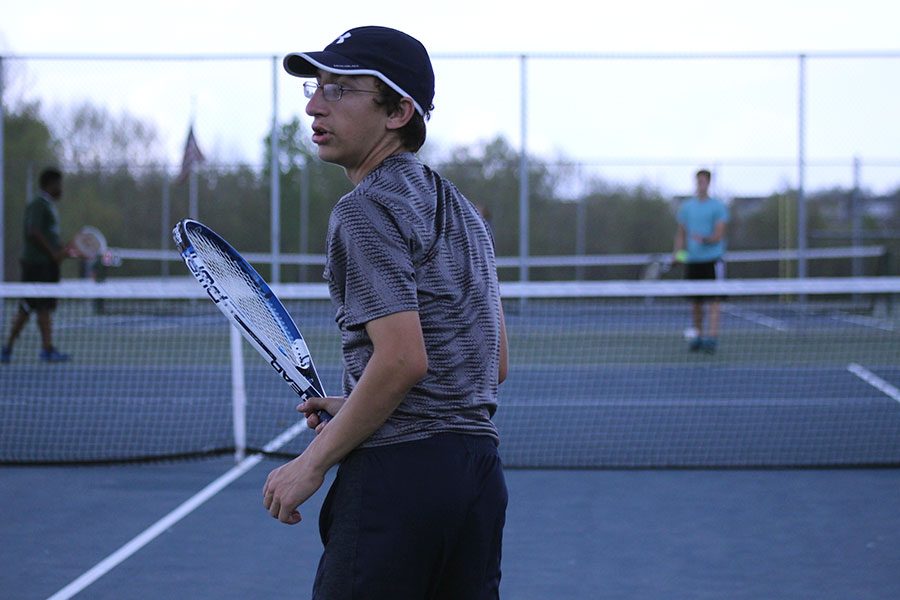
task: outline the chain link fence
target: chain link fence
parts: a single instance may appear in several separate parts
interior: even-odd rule
[[[713,192],[730,202],[733,213],[746,221],[765,206],[765,200],[784,195],[768,240],[735,231],[741,247],[806,247],[892,243],[900,236],[900,156],[895,145],[900,133],[895,107],[900,105],[900,52],[860,53],[668,55],[448,54],[433,56],[438,88],[424,158],[456,174],[468,173],[465,192],[492,211],[501,254],[522,259],[518,278],[529,279],[528,255],[610,252],[590,242],[598,227],[590,199],[649,194],[671,204],[692,192],[694,170],[702,166],[714,170]],[[345,187],[339,170],[318,164],[308,143],[309,123],[299,82],[282,71],[278,55],[122,56],[0,56],[3,162],[0,191],[3,279],[16,279],[23,206],[35,190],[37,172],[47,164],[61,165],[68,175],[62,227],[72,233],[82,224],[100,224],[109,230],[113,244],[130,248],[161,249],[170,224],[195,209],[197,218],[217,220],[239,240],[241,228],[252,228],[243,246],[274,255],[275,266],[281,253],[316,253],[326,211]],[[207,160],[199,172],[198,197],[189,199],[188,185],[174,183],[180,168],[185,137],[191,124]],[[544,230],[550,213],[565,213],[564,244],[554,244]],[[632,249],[643,249],[642,232],[653,228],[637,226]]]

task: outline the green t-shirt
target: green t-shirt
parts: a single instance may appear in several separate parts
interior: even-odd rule
[[[48,254],[45,248],[32,238],[30,232],[38,230],[56,251],[61,247],[59,217],[55,201],[47,195],[42,193],[34,198],[26,207],[24,228],[25,240],[22,260],[27,263],[34,264],[54,263],[53,257]]]

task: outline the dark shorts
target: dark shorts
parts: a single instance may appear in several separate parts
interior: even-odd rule
[[[455,434],[440,434],[424,440],[354,451],[342,462],[320,513],[320,532],[324,546],[312,594],[315,600],[381,599],[400,600],[475,600],[499,598],[501,547],[507,500],[507,489],[495,441],[491,437]]]
[[[725,266],[724,261],[720,260],[705,262],[690,262],[685,264],[685,280],[724,280],[724,274]],[[689,299],[694,302],[715,301],[723,300],[724,296],[690,296]]]
[[[31,283],[55,283],[60,281],[60,268],[58,264],[54,263],[30,263],[22,262],[22,282]],[[25,298],[20,303],[20,309],[25,312],[51,310],[55,310],[57,303],[57,298]]]

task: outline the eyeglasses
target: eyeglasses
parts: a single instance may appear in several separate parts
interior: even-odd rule
[[[331,102],[335,102],[340,100],[344,92],[354,92],[378,94],[378,91],[347,88],[339,84],[333,83],[319,84],[315,82],[309,81],[303,83],[303,88],[304,94],[307,99],[312,99],[317,89],[321,89],[325,100]]]

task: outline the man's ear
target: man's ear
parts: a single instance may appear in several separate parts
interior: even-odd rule
[[[389,115],[387,125],[388,129],[400,129],[408,123],[416,110],[412,101],[410,98],[405,97],[400,100],[399,108]]]

